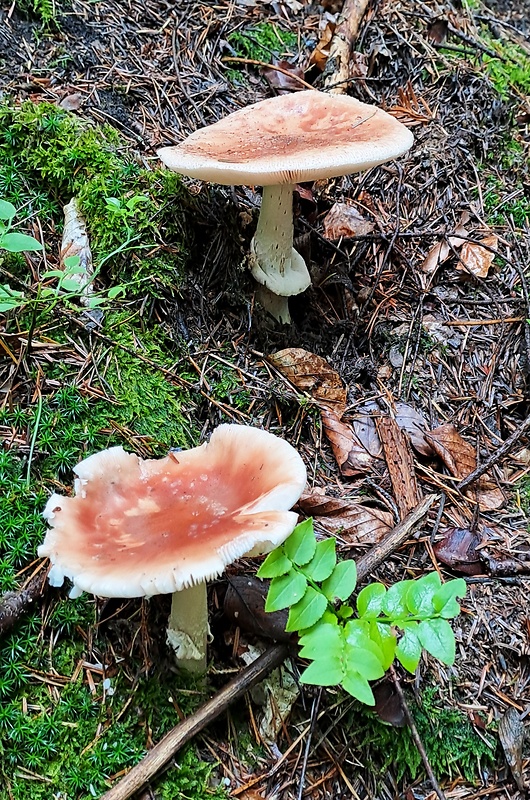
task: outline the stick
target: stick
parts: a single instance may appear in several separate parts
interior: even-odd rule
[[[324,89],[339,94],[346,93],[347,83],[350,77],[350,59],[353,46],[358,34],[360,24],[368,6],[369,0],[345,0],[343,8],[333,35],[325,71]]]
[[[7,592],[0,599],[0,636],[4,635],[11,629],[27,610],[30,605],[42,594],[46,584],[46,573],[43,574],[39,567],[39,571],[31,577],[23,587],[17,591]]]
[[[417,729],[404,695],[400,682],[393,666],[391,664],[390,669],[390,673],[400,701],[415,744],[421,757],[433,789],[439,800],[446,800],[446,796],[440,787],[432,769],[429,759]]]
[[[261,680],[273,669],[283,662],[290,650],[286,644],[275,644],[249,666],[244,669],[226,686],[192,715],[178,724],[134,767],[113,787],[100,798],[100,800],[127,800],[159,772],[180,748],[211,722],[223,713],[230,705],[253,685]],[[421,501],[411,513],[389,533],[387,537],[358,559],[357,568],[359,579],[363,579],[409,536],[412,530],[425,516],[436,498],[436,495],[429,495]]]
[[[530,428],[530,415],[528,415],[521,425],[510,435],[496,451],[472,472],[463,479],[456,485],[456,489],[461,491],[468,486],[485,473],[494,465],[500,461],[509,452],[511,448]]]
[[[408,514],[406,518],[390,531],[388,535],[380,542],[375,545],[366,553],[357,559],[357,572],[360,580],[364,578],[374,570],[383,560],[406,540],[416,525],[422,521],[437,498],[437,495],[432,494],[427,496]]]
[[[244,669],[231,681],[192,715],[177,725],[151,749],[147,755],[121,779],[118,783],[102,796],[100,800],[126,800],[141,788],[161,770],[179,749],[207,725],[219,716],[237,699],[256,683],[263,679],[269,672],[283,662],[290,650],[286,644],[277,645],[270,648],[250,665]]]

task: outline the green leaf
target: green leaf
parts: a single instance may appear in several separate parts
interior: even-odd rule
[[[374,680],[383,676],[385,671],[383,667],[380,659],[372,649],[374,643],[370,642],[371,647],[368,649],[361,647],[356,647],[346,644],[344,651],[344,659],[346,672],[351,668],[368,680]]]
[[[348,599],[355,589],[357,577],[356,563],[352,560],[346,560],[338,563],[335,567],[331,575],[322,584],[322,590],[326,597],[332,602],[337,599],[344,601]]]
[[[16,209],[10,202],[0,199],[0,219],[5,220],[11,220],[16,214]]]
[[[111,300],[116,298],[119,296],[125,296],[126,292],[126,287],[122,285],[118,285],[108,290],[108,296]]]
[[[0,239],[0,247],[10,252],[20,252],[39,251],[43,250],[43,245],[33,237],[25,234],[15,232],[11,233],[4,233]]]
[[[353,609],[350,605],[343,604],[337,609],[336,613],[337,617],[343,620],[350,619],[353,615]]]
[[[22,305],[24,301],[24,293],[14,290],[8,285],[0,286],[0,312],[9,311]]]
[[[343,678],[343,667],[341,658],[332,654],[313,661],[302,674],[300,678],[301,683],[325,686],[335,685],[341,683]]]
[[[76,280],[70,278],[66,278],[61,279],[59,283],[61,289],[69,293],[80,294],[83,288],[81,284]]]
[[[292,567],[292,563],[290,559],[285,556],[283,546],[275,549],[268,555],[256,573],[258,578],[274,578],[288,573]]]
[[[390,666],[394,660],[397,644],[397,639],[391,628],[388,624],[384,624],[375,620],[370,620],[369,635],[371,639],[381,652],[382,658],[382,666],[386,671]]]
[[[406,598],[408,591],[414,582],[411,580],[404,580],[390,586],[383,601],[382,612],[392,619],[397,619],[406,617],[409,613]]]
[[[307,632],[303,634],[299,640],[299,644],[302,646],[299,652],[299,657],[310,659],[316,659],[324,653],[338,657],[342,656],[344,646],[344,642],[341,628],[336,624],[320,621]]]
[[[296,526],[292,534],[288,537],[283,546],[286,554],[297,566],[302,566],[308,564],[311,560],[316,550],[316,540],[315,538],[312,519],[309,519]]]
[[[50,278],[51,278],[60,277],[58,278],[64,277],[65,274],[63,270],[57,269],[53,269],[47,271],[41,275],[41,280],[46,280]]]
[[[321,582],[330,576],[336,564],[336,554],[335,550],[336,542],[335,538],[328,538],[316,544],[315,552],[312,558],[301,570],[308,578],[314,581]]]
[[[121,202],[118,198],[110,197],[106,197],[105,201],[108,207],[109,207],[113,210],[121,210],[122,206]]]
[[[460,612],[460,605],[456,599],[458,597],[464,597],[467,590],[467,586],[464,579],[454,579],[442,585],[433,597],[433,604],[437,613],[444,618],[448,619],[457,616]]]
[[[291,606],[298,602],[303,596],[307,588],[307,579],[301,574],[293,570],[286,574],[272,579],[266,600],[265,609],[268,612],[277,611]]]
[[[379,583],[371,583],[360,591],[357,597],[356,603],[359,616],[369,618],[374,618],[379,616],[387,590],[383,584]]]
[[[80,264],[80,259],[79,255],[75,255],[64,258],[65,273],[70,274],[81,273],[86,271]]]
[[[301,600],[290,608],[286,629],[287,632],[303,630],[311,627],[321,619],[328,606],[326,596],[309,586]]]
[[[433,603],[433,599],[434,595],[441,585],[441,580],[437,571],[425,574],[420,578],[413,581],[406,595],[406,601],[408,609],[412,614],[424,619],[434,616],[436,612]]]
[[[342,680],[342,685],[345,690],[359,701],[367,705],[374,706],[375,704],[375,699],[371,688],[367,680],[353,669],[347,671]]]
[[[422,621],[418,626],[417,634],[421,644],[431,655],[443,663],[449,665],[453,664],[455,659],[455,639],[453,631],[446,619],[440,618]]]
[[[418,624],[414,622],[408,624],[404,627],[404,631],[397,645],[395,653],[396,657],[405,669],[414,675],[421,656],[422,648],[417,634]]]

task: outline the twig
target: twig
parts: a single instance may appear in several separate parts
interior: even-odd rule
[[[258,60],[240,57],[236,57],[226,56],[221,59],[222,62],[233,62],[250,64],[277,71],[285,75],[299,83],[307,89],[315,90],[316,88],[292,72],[279,66]]]
[[[244,669],[231,681],[192,715],[177,725],[134,767],[114,786],[102,796],[100,800],[127,800],[157,774],[183,745],[189,741],[201,730],[225,711],[237,699],[256,683],[263,679],[269,672],[283,662],[289,651],[286,644],[277,645],[270,648],[250,665]]]
[[[499,462],[504,456],[508,454],[513,445],[530,429],[530,413],[522,423],[503,443],[496,451],[473,471],[463,479],[456,485],[456,489],[461,491],[471,484],[489,470],[493,466]]]
[[[4,635],[11,630],[16,623],[27,610],[30,605],[42,594],[46,579],[46,575],[41,573],[41,566],[39,569],[20,590],[6,593],[0,598],[0,636]]]
[[[412,737],[421,757],[433,789],[439,800],[446,800],[446,797],[437,780],[432,769],[429,759],[415,724],[406,700],[398,677],[393,666],[391,664],[390,672],[394,685],[401,702],[404,714],[411,732]]]
[[[421,522],[426,515],[436,499],[437,495],[432,494],[427,496],[409,513],[405,519],[389,532],[385,538],[357,560],[357,571],[359,580],[363,579],[375,569],[379,564],[408,538],[415,526]]]
[[[350,59],[354,43],[357,37],[360,25],[370,0],[345,0],[344,5],[332,38],[325,71],[324,89],[338,94],[345,93],[350,75]]]

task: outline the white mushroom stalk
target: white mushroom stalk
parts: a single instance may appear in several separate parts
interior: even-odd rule
[[[59,587],[67,576],[73,583],[72,597],[86,591],[105,597],[138,597],[172,592],[173,600],[167,636],[181,667],[201,673],[206,669],[207,612],[206,581],[221,574],[225,567],[241,556],[267,553],[283,542],[296,526],[297,515],[289,510],[298,499],[305,485],[306,474],[302,459],[288,443],[265,431],[240,425],[220,425],[207,444],[156,460],[144,460],[117,447],[92,455],[76,466],[75,496],[52,495],[43,513],[50,526],[38,555],[51,558],[50,583]]]
[[[184,175],[227,185],[260,185],[264,187],[262,207],[256,234],[251,247],[250,267],[255,278],[265,289],[262,295],[267,308],[279,321],[288,321],[287,297],[302,292],[309,286],[310,278],[302,257],[292,249],[292,190],[296,183],[344,175],[364,170],[398,157],[412,146],[413,137],[410,131],[394,117],[378,108],[358,101],[351,97],[308,90],[267,99],[244,108],[211,125],[196,131],[177,146],[161,148],[158,155],[169,168]]]

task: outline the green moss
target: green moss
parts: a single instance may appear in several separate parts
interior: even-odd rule
[[[455,708],[446,706],[438,687],[427,687],[422,691],[421,706],[410,703],[414,720],[434,771],[438,778],[461,776],[471,782],[480,779],[482,769],[495,763],[495,743],[489,735],[478,736],[465,714]],[[356,704],[350,718],[349,736],[354,740],[363,760],[376,775],[383,776],[390,768],[398,782],[404,778],[414,780],[419,773],[422,761],[408,728],[396,728],[384,723],[365,707]]]
[[[266,22],[262,22],[250,27],[232,32],[227,38],[235,52],[236,56],[261,61],[270,62],[271,57],[280,55],[284,56],[296,54],[298,41],[296,35],[290,31],[285,30],[276,25]]]
[[[0,103],[0,196],[21,209],[21,218],[38,212],[42,221],[61,232],[63,224],[62,208],[73,196],[78,197],[86,220],[96,268],[103,263],[115,283],[127,283],[127,295],[149,294],[159,297],[165,289],[173,289],[179,285],[191,243],[187,218],[192,202],[177,175],[157,166],[151,171],[132,158],[128,145],[112,127],[94,125],[49,103],[35,104],[29,101],[18,105],[6,100]],[[162,250],[162,234],[169,245]],[[115,198],[118,203],[110,204],[107,198]]]

